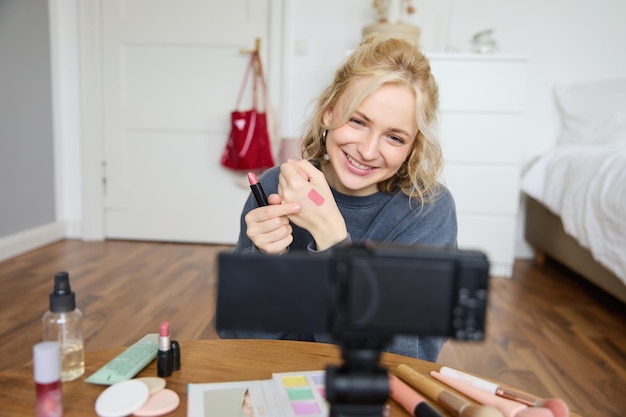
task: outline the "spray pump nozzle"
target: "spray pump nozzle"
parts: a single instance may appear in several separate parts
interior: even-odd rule
[[[50,311],[55,312],[66,312],[74,310],[76,306],[75,301],[75,294],[71,290],[68,273],[63,271],[64,272],[58,272],[55,276],[55,280],[53,292],[50,295]]]

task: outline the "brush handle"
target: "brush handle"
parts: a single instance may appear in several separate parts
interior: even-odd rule
[[[391,374],[389,376],[390,394],[391,398],[397,402],[411,415],[417,417],[444,417],[440,412],[435,409],[419,394],[412,388],[395,375]]]
[[[441,374],[435,371],[431,371],[431,376],[441,382],[449,386],[463,394],[482,404],[494,407],[500,410],[505,417],[514,417],[519,413],[529,408],[526,405],[491,394],[473,386]],[[543,415],[541,412],[533,415]],[[535,409],[530,411],[533,412],[540,409]]]
[[[469,402],[447,390],[443,390],[439,395],[438,402],[442,405],[448,410],[452,412],[456,415],[461,415],[461,411],[465,408],[474,405]]]
[[[497,384],[488,381],[470,374],[445,366],[440,368],[439,372],[441,375],[448,376],[457,380],[474,386],[492,394],[496,394],[499,387]]]
[[[399,364],[395,370],[395,374],[401,379],[433,400],[438,401],[439,394],[445,389],[442,386],[404,364]]]
[[[468,384],[487,392],[494,394],[498,396],[516,401],[529,406],[534,406],[540,399],[539,397],[520,390],[508,387],[504,387],[473,375],[444,366],[439,369],[440,374]]]

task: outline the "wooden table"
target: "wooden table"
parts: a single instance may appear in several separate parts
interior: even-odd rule
[[[341,364],[339,348],[335,345],[320,343],[262,340],[203,340],[201,341],[180,341],[182,362],[181,369],[167,378],[167,387],[174,390],[180,395],[181,403],[178,409],[167,416],[187,416],[187,383],[223,382],[270,379],[272,373],[326,369],[327,365]],[[63,383],[64,417],[96,415],[94,408],[96,399],[106,386],[92,384],[84,382],[86,378],[121,352],[125,348],[113,348],[86,354],[86,372],[79,380]],[[35,391],[32,364],[23,367],[0,372],[0,415],[16,417],[35,415]],[[392,367],[404,363],[422,372],[426,373],[439,367],[435,364],[399,355],[384,353],[382,361],[385,366]],[[156,376],[156,362],[155,360],[136,376]],[[390,400],[392,407],[392,416],[406,416],[406,414]]]
[[[241,381],[270,379],[274,372],[293,372],[324,369],[329,365],[341,364],[339,347],[331,344],[288,341],[258,340],[203,340],[201,341],[181,341],[182,364],[181,369],[167,378],[167,387],[174,390],[180,395],[181,403],[178,409],[167,416],[187,416],[187,383],[197,383]],[[107,387],[84,382],[86,378],[121,352],[125,348],[113,348],[86,354],[86,372],[80,379],[63,384],[64,417],[82,416],[96,416],[94,407],[97,397]],[[0,372],[0,415],[16,417],[33,416],[35,411],[35,394],[32,364],[26,366]],[[436,370],[442,365],[383,352],[382,363],[390,369],[403,363],[426,375],[432,370]],[[156,362],[155,360],[136,376],[156,376]],[[409,416],[393,401],[389,401],[391,408],[391,416]],[[441,410],[436,403],[430,403]]]

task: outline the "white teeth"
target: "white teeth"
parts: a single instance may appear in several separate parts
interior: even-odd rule
[[[360,169],[367,170],[372,168],[368,166],[361,164],[352,158],[350,155],[346,154],[346,156],[349,162],[356,167]]]

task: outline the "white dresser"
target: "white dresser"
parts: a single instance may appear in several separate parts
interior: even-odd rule
[[[445,159],[445,166],[442,180],[450,189],[456,201],[459,226],[458,243],[460,248],[484,250],[491,263],[491,276],[512,276],[520,187],[520,150],[527,86],[527,59],[519,57],[489,55],[433,53],[427,54],[440,89],[440,133]]]

